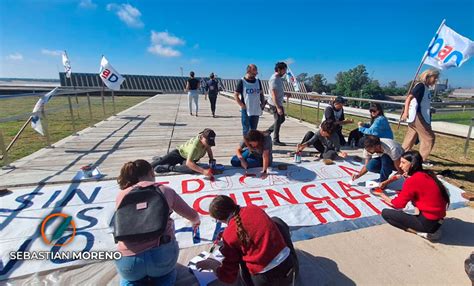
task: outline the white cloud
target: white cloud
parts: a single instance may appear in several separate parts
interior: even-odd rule
[[[185,41],[171,34],[166,31],[162,32],[156,32],[152,30],[151,33],[151,40],[152,44],[166,45],[173,46],[180,45],[184,45]]]
[[[290,57],[291,58],[288,58],[282,61],[289,65],[295,63],[295,60],[294,59]]]
[[[149,47],[148,46],[148,51],[153,54],[164,57],[177,57],[181,56],[181,52],[174,48],[172,46],[184,45],[185,41],[182,39],[171,34],[166,31],[162,32],[158,32],[151,30],[151,43]]]
[[[88,9],[95,9],[97,6],[97,4],[93,3],[92,0],[81,0],[79,4],[80,9],[81,8]]]
[[[148,50],[150,53],[165,57],[179,57],[181,54],[182,53],[177,50],[176,50],[171,47],[167,47],[157,44],[153,45],[151,45],[148,49]]]
[[[62,51],[58,50],[54,50],[42,49],[41,52],[42,54],[52,56],[60,56],[62,55]]]
[[[11,54],[6,57],[9,60],[19,61],[23,60],[23,55],[17,52],[16,52],[12,54]]]
[[[140,28],[144,26],[144,24],[141,20],[140,18],[141,16],[141,12],[135,7],[129,4],[121,4],[111,3],[106,6],[106,7],[108,11],[110,11],[115,12],[118,17],[122,21],[130,27],[136,28]]]

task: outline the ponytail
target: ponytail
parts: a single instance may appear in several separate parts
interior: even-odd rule
[[[219,195],[213,199],[209,207],[209,212],[212,217],[218,220],[225,221],[230,217],[234,217],[236,223],[237,229],[237,236],[239,240],[244,247],[248,247],[251,242],[250,236],[249,235],[243,226],[242,220],[240,214],[240,206],[235,203],[229,196]]]
[[[139,160],[127,162],[122,166],[119,177],[116,179],[119,185],[122,190],[130,187],[138,183],[139,179],[147,175],[151,172],[152,168],[150,164],[145,160]]]

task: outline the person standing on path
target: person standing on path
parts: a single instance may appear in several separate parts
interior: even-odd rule
[[[214,73],[210,73],[210,80],[206,82],[206,86],[205,87],[210,102],[212,115],[215,119],[216,116],[215,114],[216,106],[216,102],[219,91],[219,85],[218,81],[215,77]]]
[[[199,80],[195,78],[195,74],[192,70],[190,73],[190,78],[187,80],[185,90],[188,94],[188,99],[190,115],[192,116],[193,115],[192,110],[192,102],[194,101],[195,106],[196,110],[195,115],[198,116],[198,106],[199,92],[200,84]]]
[[[272,133],[273,131],[273,144],[279,146],[283,146],[287,145],[281,142],[280,141],[280,130],[281,126],[285,120],[284,108],[283,105],[284,95],[283,82],[282,78],[287,72],[287,67],[286,63],[282,62],[277,62],[275,66],[275,73],[269,78],[270,97],[268,102],[270,106],[270,110],[273,114],[274,118],[274,122],[267,130],[267,132]]]
[[[261,82],[260,80],[256,78],[258,71],[256,64],[250,64],[247,66],[246,75],[238,83],[234,95],[235,100],[241,109],[241,122],[244,136],[251,130],[256,130],[258,125],[259,117],[262,113],[265,103],[265,99]]]

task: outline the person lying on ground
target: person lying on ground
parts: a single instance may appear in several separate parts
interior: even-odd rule
[[[220,281],[231,284],[237,280],[240,268],[241,277],[247,285],[292,285],[298,272],[298,260],[292,243],[288,225],[277,217],[270,218],[261,208],[251,204],[245,207],[240,207],[228,196],[218,195],[211,203],[209,208],[210,216],[227,225],[222,235],[222,244],[220,251],[224,257],[222,263],[213,259],[209,259],[196,263],[198,268],[214,271]]]
[[[319,129],[315,133],[311,131],[307,132],[300,144],[297,145],[297,153],[302,151],[309,146],[312,146],[320,153],[320,157],[324,159],[329,159],[334,160],[338,156],[343,158],[347,157],[347,152],[340,152],[340,139],[336,131],[337,126],[334,121],[330,120],[326,120],[321,124]]]
[[[352,180],[356,180],[366,174],[368,171],[380,174],[379,183],[386,181],[394,170],[399,174],[403,173],[400,167],[400,158],[404,152],[400,144],[391,139],[383,138],[382,139],[372,135],[369,135],[364,142],[364,150],[365,164],[362,168],[359,173],[352,176]]]
[[[176,172],[190,174],[199,173],[212,178],[212,168],[203,168],[195,163],[202,158],[207,152],[210,162],[214,160],[211,147],[215,146],[215,140],[216,134],[212,129],[206,128],[196,136],[186,142],[162,157],[154,157],[151,164],[156,173],[160,173],[172,171]]]
[[[393,133],[390,126],[389,122],[385,116],[384,117],[384,112],[381,104],[377,103],[371,103],[369,110],[371,119],[371,122],[369,123],[358,122],[358,128],[351,131],[349,135],[348,141],[351,146],[360,147],[364,147],[363,143],[367,135],[372,135],[376,136],[380,138],[384,138],[393,139]]]
[[[403,154],[400,161],[400,166],[406,179],[403,185],[401,192],[393,199],[389,197],[382,192],[373,194],[378,195],[387,203],[395,209],[384,209],[381,216],[390,224],[403,230],[415,233],[429,240],[438,240],[442,232],[440,228],[446,215],[446,210],[450,202],[448,190],[432,171],[424,170],[422,165],[423,161],[422,157],[418,151],[408,151]],[[411,215],[402,211],[410,200],[420,214]]]
[[[120,259],[115,261],[116,267],[121,279],[120,285],[171,285],[175,284],[177,272],[175,268],[179,253],[179,247],[175,237],[175,232],[174,221],[169,216],[173,211],[190,221],[195,229],[200,225],[200,219],[198,213],[192,208],[172,189],[166,186],[155,184],[155,178],[153,170],[150,164],[144,160],[137,160],[123,165],[117,180],[121,190],[116,199],[116,209],[124,207],[121,203],[129,201],[128,196],[132,195],[138,188],[142,190],[146,188],[153,187],[153,192],[157,191],[161,193],[160,198],[164,200],[164,204],[167,205],[165,213],[156,215],[157,220],[161,219],[165,222],[163,235],[154,234],[144,238],[142,233],[138,238],[131,240],[126,239],[118,241],[117,249],[123,255]],[[151,207],[154,202],[150,199],[145,207]],[[127,233],[133,232],[133,228],[128,228],[126,224]]]
[[[272,138],[268,133],[256,130],[250,130],[244,137],[244,141],[240,144],[236,151],[236,155],[232,157],[231,161],[231,165],[235,167],[241,167],[245,169],[259,167],[263,167],[261,172],[262,178],[267,178],[267,171],[268,167],[272,165]]]

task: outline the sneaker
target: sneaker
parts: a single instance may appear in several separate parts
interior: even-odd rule
[[[280,146],[286,146],[286,144],[282,142],[278,141],[273,141],[273,145]]]
[[[170,166],[168,165],[157,165],[156,167],[155,165],[154,171],[157,173],[162,173],[169,172],[170,170]]]
[[[427,235],[427,239],[432,242],[438,241],[440,239],[442,232],[440,227],[436,232],[432,233],[428,233]]]
[[[427,160],[428,161],[423,162],[422,165],[423,167],[427,168],[431,168],[433,167],[433,163],[432,162]]]

